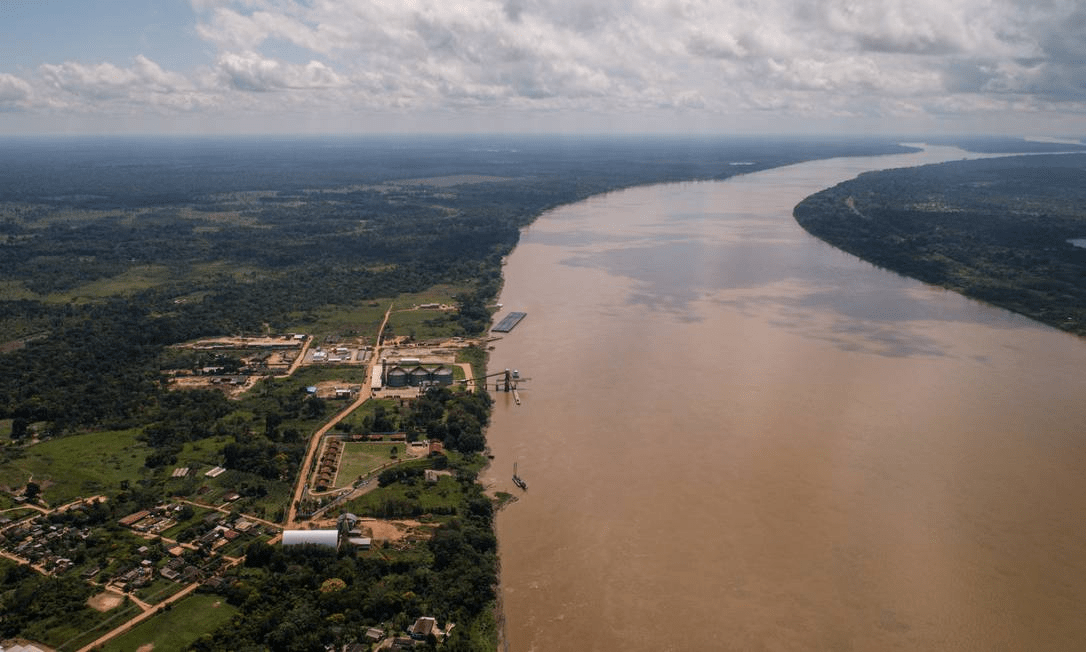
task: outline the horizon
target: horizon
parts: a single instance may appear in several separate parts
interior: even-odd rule
[[[642,139],[668,141],[704,141],[721,140],[744,141],[810,141],[819,140],[892,142],[898,144],[948,144],[965,140],[1016,141],[1039,144],[1086,145],[1086,137],[1067,134],[1011,134],[988,132],[871,133],[865,132],[762,132],[758,133],[627,131],[601,132],[493,131],[447,131],[300,132],[88,132],[54,132],[0,133],[0,139],[6,141],[103,139],[164,140],[284,140],[354,140],[507,138],[511,139],[600,140],[621,141],[631,139]]]

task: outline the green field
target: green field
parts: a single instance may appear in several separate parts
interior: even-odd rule
[[[379,406],[384,408],[389,418],[398,422],[400,413],[406,413],[407,409],[399,407],[401,400],[397,398],[378,398],[368,400],[341,421],[341,423],[345,423],[351,425],[355,432],[361,429],[363,420],[368,416],[372,417]]]
[[[137,615],[140,610],[135,604],[126,601],[123,605],[103,613],[96,612],[88,608],[77,616],[71,615],[56,626],[39,634],[32,628],[24,633],[30,638],[53,644],[58,652],[72,652],[80,649],[117,626]]]
[[[187,585],[157,576],[149,585],[139,589],[135,593],[136,597],[150,604],[156,604],[161,602],[184,589]]]
[[[406,313],[400,312],[422,304],[434,303],[455,304],[454,296],[469,291],[470,286],[437,285],[422,292],[402,295],[394,299],[382,298],[351,307],[341,306],[332,306],[295,314],[289,330],[313,334],[319,341],[326,336],[351,337],[365,337],[367,343],[372,343],[390,305],[394,308],[389,322],[394,325],[395,334],[407,335],[409,323],[413,318],[401,319],[401,315],[421,315],[418,321],[443,316],[443,311],[429,310]],[[422,340],[422,334],[415,335]]]
[[[31,478],[41,486],[43,498],[51,505],[59,505],[78,498],[103,493],[115,493],[123,479],[131,481],[147,476],[150,472],[143,464],[150,449],[136,438],[137,430],[95,432],[52,439],[26,448],[23,456],[0,465],[0,476],[7,484],[21,485]]]
[[[313,310],[306,313],[293,315],[290,330],[312,334],[320,342],[325,336],[344,337],[365,337],[367,343],[372,344],[390,303],[390,299],[381,299],[352,307],[330,307]]]
[[[417,517],[426,514],[438,516],[455,514],[458,508],[465,503],[464,488],[457,478],[457,469],[475,473],[486,464],[486,459],[480,455],[464,458],[453,451],[447,455],[449,475],[440,475],[436,483],[428,483],[424,480],[423,471],[434,466],[435,459],[420,459],[408,461],[391,469],[402,471],[401,475],[410,476],[383,487],[378,487],[346,504],[343,510],[363,516],[374,516],[384,518]]]
[[[336,487],[345,487],[382,466],[392,461],[403,458],[406,443],[400,442],[395,444],[387,443],[375,443],[347,442],[344,447],[341,457],[336,482]],[[398,457],[392,457],[391,452],[395,448]]]
[[[113,640],[101,649],[105,652],[131,652],[151,643],[155,652],[181,652],[202,636],[211,632],[230,621],[237,610],[225,602],[220,596],[199,594],[194,594],[173,605],[172,609],[164,610],[125,634]]]
[[[425,309],[427,310],[394,310],[389,319],[388,327],[392,335],[403,336],[409,336],[415,340],[427,340],[448,338],[460,332],[459,325],[446,319],[447,315],[452,314],[448,311]]]
[[[288,380],[282,381],[301,388],[321,382],[339,382],[343,384],[363,384],[368,383],[364,367],[360,365],[347,366],[319,365],[309,365],[299,368]],[[252,392],[258,392],[260,388],[259,384]]]
[[[456,362],[470,364],[472,369],[474,378],[481,378],[486,375],[486,368],[487,354],[486,350],[478,346],[471,346],[458,351],[456,357]]]
[[[78,303],[101,300],[110,297],[127,294],[164,284],[177,276],[167,268],[160,265],[142,265],[132,267],[113,277],[99,279],[76,287],[64,292],[56,292],[45,297],[45,301],[56,304],[63,304],[73,302]]]

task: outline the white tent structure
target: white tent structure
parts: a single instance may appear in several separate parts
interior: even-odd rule
[[[339,540],[339,532],[335,529],[329,530],[284,530],[281,543],[285,546],[310,544],[338,548]]]

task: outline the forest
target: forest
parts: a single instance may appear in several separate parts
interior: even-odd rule
[[[1051,326],[1080,335],[1086,335],[1086,249],[1081,246],[1086,235],[1086,155],[1068,154],[985,159],[869,173],[807,198],[794,210],[795,218],[810,234],[876,265],[1024,315]]]

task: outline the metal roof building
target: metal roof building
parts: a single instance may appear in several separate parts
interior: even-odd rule
[[[329,530],[284,530],[281,543],[285,546],[310,544],[338,548],[339,538],[339,532],[335,529]]]

